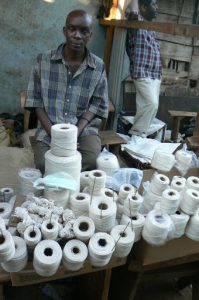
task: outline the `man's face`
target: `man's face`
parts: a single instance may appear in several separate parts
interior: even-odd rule
[[[66,39],[67,43],[67,47],[71,50],[79,52],[80,51],[84,50],[85,46],[90,39],[92,33],[91,29],[92,21],[88,15],[71,15],[67,18],[66,25],[63,29]]]
[[[142,5],[140,9],[141,14],[145,19],[150,21],[157,16],[157,8],[158,10],[157,0],[151,0],[151,2],[149,6]]]

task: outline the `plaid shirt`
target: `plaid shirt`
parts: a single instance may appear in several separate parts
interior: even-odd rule
[[[43,54],[39,54],[35,65],[32,70],[28,86],[26,103],[25,108],[31,108],[44,107],[52,125],[59,123],[66,123],[77,124],[78,120],[85,111],[89,111],[100,117],[100,118],[94,118],[84,129],[81,136],[98,134],[98,130],[101,124],[101,118],[108,118],[108,100],[107,79],[102,60],[88,51],[84,60],[75,74],[71,73],[63,58],[63,51],[65,44],[61,44],[56,50],[51,50]],[[50,138],[39,122],[36,134],[36,139],[50,145]]]
[[[144,78],[161,79],[162,73],[162,67],[160,55],[160,49],[159,44],[156,40],[156,36],[155,32],[143,29],[139,29],[137,30],[129,30],[127,34],[126,45],[126,51],[130,61],[130,71],[131,77],[135,79],[140,78]],[[138,20],[144,20],[140,15]]]

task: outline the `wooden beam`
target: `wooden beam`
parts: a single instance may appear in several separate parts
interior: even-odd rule
[[[122,28],[137,29],[141,28],[150,30],[169,34],[182,36],[189,37],[199,38],[199,25],[183,24],[171,23],[161,22],[157,22],[137,21],[117,20],[116,19],[108,20],[104,19],[100,19],[99,22],[101,25],[108,26],[113,26]]]

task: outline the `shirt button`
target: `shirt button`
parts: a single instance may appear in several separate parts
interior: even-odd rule
[[[65,116],[67,116],[67,113],[65,113]]]
[[[69,70],[68,74],[70,75],[71,73]]]
[[[69,88],[71,88],[71,85],[69,85]]]
[[[69,102],[69,99],[65,100],[68,102]]]

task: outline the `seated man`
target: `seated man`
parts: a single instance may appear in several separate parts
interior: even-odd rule
[[[92,34],[92,18],[89,14],[82,10],[74,10],[68,14],[63,31],[66,41],[56,49],[38,55],[36,63],[32,70],[28,86],[26,104],[26,108],[35,109],[39,121],[36,133],[36,142],[34,147],[35,165],[44,173],[45,162],[44,157],[45,152],[50,149],[51,133],[51,126],[58,123],[68,123],[75,124],[78,128],[78,149],[82,155],[82,171],[95,169],[96,158],[101,150],[101,142],[98,133],[101,123],[101,118],[107,118],[108,114],[108,100],[107,79],[103,62],[100,58],[91,53],[85,46],[90,39]]]

